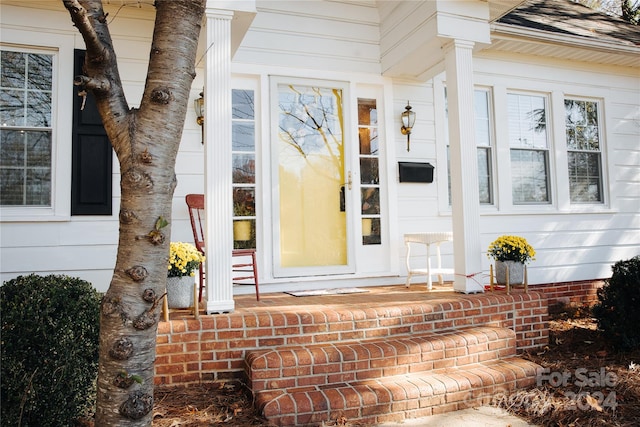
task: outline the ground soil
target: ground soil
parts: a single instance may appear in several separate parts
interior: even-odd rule
[[[552,313],[550,323],[550,343],[547,347],[522,355],[548,369],[534,387],[507,395],[496,395],[492,403],[537,425],[567,427],[640,426],[640,348],[630,352],[614,352],[587,309],[562,309]],[[154,427],[239,426],[271,426],[254,410],[251,394],[240,382],[223,382],[183,387],[158,387],[155,392]],[[325,425],[355,426],[347,419]]]
[[[597,330],[597,324],[587,309],[568,309],[550,313],[550,346],[523,356],[550,370],[538,382],[535,387],[495,399],[493,403],[540,426],[581,427],[611,426],[640,427],[640,348],[625,352],[614,350],[602,332]]]

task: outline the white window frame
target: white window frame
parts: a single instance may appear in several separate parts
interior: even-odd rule
[[[256,89],[245,87],[236,87],[232,85],[232,93],[235,91],[251,91],[253,96],[254,108],[254,116],[252,119],[238,118],[232,116],[231,122],[233,128],[233,124],[247,124],[253,126],[254,133],[253,138],[254,145],[253,150],[237,151],[233,149],[233,137],[231,150],[233,162],[234,155],[241,155],[252,154],[254,157],[254,183],[237,183],[232,180],[232,193],[237,189],[249,189],[253,191],[254,199],[254,210],[253,215],[244,215],[236,216],[235,207],[235,201],[234,203],[233,222],[246,220],[251,221],[255,232],[256,240],[256,249],[258,238],[258,227],[260,223],[258,215],[258,209],[259,203],[258,201],[261,196],[258,192],[259,167],[258,156],[258,137],[257,135],[258,129],[256,124],[258,120],[258,115],[256,99],[258,95]],[[231,169],[233,175],[233,165]]]
[[[507,118],[507,138],[505,143],[509,151],[509,168],[511,175],[510,183],[513,183],[513,165],[511,162],[511,151],[516,150],[539,152],[544,152],[546,156],[546,177],[547,196],[548,200],[544,201],[526,201],[517,203],[513,201],[513,185],[510,185],[511,200],[511,204],[516,207],[529,206],[552,206],[555,204],[556,196],[554,189],[554,178],[557,174],[557,170],[552,159],[553,147],[553,127],[554,119],[550,96],[548,93],[542,93],[513,90],[507,90],[506,97],[507,102],[505,114]],[[545,127],[546,147],[543,148],[535,146],[530,148],[512,147],[510,143],[511,136],[508,132],[509,120],[508,100],[509,95],[522,96],[539,97],[543,99],[545,111]]]
[[[507,95],[511,93],[536,95],[545,97],[547,102],[548,172],[550,201],[546,203],[513,204],[512,196],[510,152],[508,130],[506,121],[493,121],[492,126],[494,173],[494,205],[480,204],[481,214],[489,215],[498,214],[601,213],[615,212],[614,197],[615,189],[609,186],[612,165],[607,146],[611,119],[607,113],[611,110],[610,102],[611,92],[607,90],[577,85],[566,92],[563,87],[553,84],[546,85],[522,83],[517,85],[507,85],[500,81],[488,81],[481,79],[477,83],[476,88],[489,90],[492,98],[490,102],[490,113],[494,118],[504,116],[507,111]],[[602,189],[602,202],[570,203],[570,195],[568,169],[568,152],[566,140],[564,99],[584,100],[598,102],[598,118],[599,122]],[[447,124],[445,112],[444,85],[444,75],[439,75],[433,80],[436,145],[438,164],[444,165],[436,169],[438,184],[438,207],[441,215],[451,215],[451,207],[448,202],[447,150],[446,142]]]
[[[496,205],[496,183],[495,140],[495,125],[492,90],[490,87],[479,86],[474,88],[474,101],[476,92],[482,92],[486,94],[487,109],[488,131],[489,144],[480,146],[476,139],[476,142],[477,151],[484,150],[488,152],[489,172],[489,202],[480,202],[480,206],[485,207],[492,207]],[[475,126],[477,137],[477,122]]]
[[[444,141],[444,144],[436,143],[436,153],[439,165],[444,163],[445,167],[436,167],[438,187],[438,206],[441,214],[450,215],[451,211],[450,195],[449,154],[448,120],[446,110],[447,103],[445,93],[446,83],[442,75],[434,78],[434,110],[436,127],[435,131],[436,141]],[[491,201],[487,203],[480,203],[481,212],[496,212],[499,198],[499,186],[497,182],[499,174],[497,156],[497,144],[493,87],[485,85],[475,85],[474,90],[474,101],[476,92],[486,92],[489,126],[489,146],[479,146],[476,140],[476,153],[481,149],[487,149],[489,153],[490,183]]]
[[[563,99],[563,103],[568,100],[580,102],[590,102],[596,104],[597,108],[598,143],[598,150],[587,150],[573,149],[569,148],[568,142],[566,138],[567,122],[566,124],[566,113],[564,116],[563,129],[565,132],[565,140],[567,160],[567,174],[569,166],[568,161],[570,153],[579,153],[598,154],[599,158],[599,174],[600,200],[592,201],[573,201],[569,196],[569,201],[572,206],[579,205],[587,205],[602,206],[605,202],[606,198],[604,170],[604,153],[603,110],[603,101],[600,99],[581,96],[564,95]],[[567,185],[569,194],[571,194],[571,181],[569,176]]]
[[[52,110],[51,125],[52,129],[51,166],[51,206],[0,206],[0,222],[23,221],[68,221],[70,217],[71,169],[72,116],[73,102],[73,59],[74,39],[73,35],[67,35],[48,33],[46,35],[42,33],[2,28],[2,46],[20,51],[53,54],[52,91]],[[43,44],[44,39],[47,43]]]

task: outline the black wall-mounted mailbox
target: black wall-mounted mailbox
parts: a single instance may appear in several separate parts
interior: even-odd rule
[[[429,163],[403,162],[399,162],[399,181],[402,182],[429,183],[433,183],[433,176],[434,166]]]

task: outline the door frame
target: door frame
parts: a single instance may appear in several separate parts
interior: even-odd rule
[[[278,85],[285,84],[330,88],[338,88],[342,90],[343,116],[343,153],[344,175],[347,180],[351,171],[353,146],[351,110],[351,84],[346,81],[300,78],[285,76],[269,75],[270,104],[270,168],[272,231],[272,272],[275,279],[296,277],[325,276],[352,274],[356,272],[355,257],[354,214],[356,216],[353,193],[358,186],[352,185],[350,190],[345,184],[346,240],[346,248],[347,256],[346,265],[294,267],[281,267],[280,238],[281,234],[279,200],[280,201],[278,139],[279,122]]]

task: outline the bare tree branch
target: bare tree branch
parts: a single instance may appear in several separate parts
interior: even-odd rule
[[[104,47],[92,20],[86,7],[81,2],[81,0],[63,0],[65,8],[69,11],[74,24],[82,35],[88,50],[95,52],[102,52],[106,55]],[[104,19],[98,19],[104,24],[106,16],[103,14]],[[88,2],[92,7],[95,2]]]
[[[74,78],[74,85],[83,87],[86,89],[94,91],[100,91],[104,92],[108,91],[111,85],[108,80],[104,79],[90,78],[86,76],[81,75]]]
[[[83,82],[84,88],[93,92],[107,134],[121,163],[129,157],[131,152],[127,138],[124,142],[118,135],[130,126],[126,123],[134,119],[131,114],[124,94],[116,59],[116,55],[112,45],[111,38],[101,0],[63,0],[63,4],[68,11],[74,24],[78,29],[84,40],[86,48],[85,62],[83,69],[85,76],[79,76],[74,80]]]

